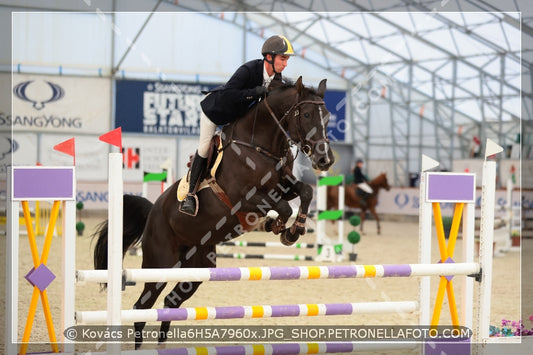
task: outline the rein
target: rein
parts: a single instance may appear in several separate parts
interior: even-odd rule
[[[291,107],[279,120],[265,97],[264,102],[267,109],[275,123],[286,138],[287,144],[290,146],[294,144],[294,140],[290,136],[287,130],[280,124],[288,117],[290,113],[297,109],[302,105],[306,104],[325,105],[324,101],[314,100],[305,100],[298,102]],[[283,157],[280,157],[272,153],[268,150],[259,146],[254,143],[255,124],[257,117],[257,111],[258,107],[256,107],[256,111],[254,115],[254,121],[251,142],[249,143],[236,139],[231,138],[228,143],[223,146],[220,150],[224,150],[229,144],[233,143],[253,149],[259,153],[264,155],[269,158],[284,163],[287,161],[287,155],[288,149]],[[299,110],[297,110],[294,116],[298,115],[298,134],[300,142],[305,143],[309,143],[307,139],[302,139],[301,132],[300,133],[301,127]],[[327,137],[318,141],[310,141],[313,143],[313,147],[311,147],[305,151],[303,151],[306,155],[310,156],[316,144],[323,140],[328,141]],[[230,135],[233,136],[233,128]],[[307,147],[307,144],[304,146]]]

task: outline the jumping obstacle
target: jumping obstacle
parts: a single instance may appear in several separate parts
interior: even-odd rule
[[[363,277],[408,277],[417,276],[421,277],[419,302],[404,303],[405,307],[414,305],[416,310],[420,310],[420,323],[434,327],[438,326],[445,291],[447,292],[453,326],[459,326],[458,316],[453,289],[453,277],[460,275],[471,276],[464,278],[462,318],[465,326],[473,328],[473,278],[479,281],[479,292],[478,321],[474,340],[482,342],[488,337],[490,310],[490,287],[493,223],[490,219],[490,212],[494,205],[495,175],[495,162],[486,161],[484,165],[482,203],[482,241],[479,263],[473,263],[474,214],[475,192],[475,174],[432,173],[426,172],[439,164],[423,156],[423,176],[421,180],[420,203],[420,264],[401,265],[364,265],[354,266],[357,272],[346,269],[325,269],[324,275],[336,275],[335,270],[341,270],[347,275]],[[295,272],[295,276],[286,276],[291,274],[290,270],[276,270],[272,268],[246,268],[230,269],[219,268],[217,269],[185,269],[125,270],[123,274],[126,281],[160,282],[199,281],[271,280],[280,277],[284,279],[302,278],[302,274]],[[192,319],[215,319],[219,314],[227,319],[230,312],[237,318],[242,318],[244,314],[253,314],[253,306],[235,306],[233,307],[200,307],[169,311],[172,315],[171,319],[183,318]],[[448,244],[446,245],[440,212],[440,202],[454,203],[456,207]],[[143,310],[144,315],[133,310],[121,311],[122,319],[162,319],[162,310]],[[432,211],[434,216],[441,255],[440,263],[432,264],[430,260],[431,252]],[[429,277],[433,275],[440,276],[439,288],[432,316],[430,322],[429,288]],[[107,270],[100,270],[93,272],[79,270],[78,280],[97,282],[107,281]],[[454,249],[460,223],[463,216],[463,251],[464,263],[454,262]],[[298,316],[312,309],[328,308],[325,304],[303,305],[267,306],[299,309],[298,313],[280,314],[278,316]],[[102,319],[110,313],[109,311],[77,312],[77,319]],[[322,279],[322,269],[310,266],[304,279],[312,275]],[[348,308],[347,304],[334,304],[329,307],[342,308],[346,313]],[[378,302],[375,309],[387,306],[387,303]],[[108,287],[120,288],[121,286],[108,283]],[[355,308],[357,304],[350,304],[351,313]]]
[[[62,299],[63,315],[61,322],[61,330],[74,325],[74,320],[72,316],[74,309],[74,293],[72,287],[75,281],[75,221],[76,217],[75,200],[76,185],[73,167],[63,167],[53,168],[39,166],[37,167],[15,167],[8,169],[7,184],[8,203],[7,210],[6,275],[6,305],[5,354],[17,354],[18,329],[19,235],[19,204],[22,205],[34,266],[25,277],[34,287],[20,349],[19,354],[26,354],[39,298],[41,301],[52,351],[58,352],[58,342],[53,322],[46,290],[55,277],[54,273],[46,266],[56,223],[61,205],[63,206],[63,257],[62,261],[63,289]],[[53,202],[41,257],[39,254],[35,238],[35,233],[29,208],[29,201],[42,201]],[[60,331],[60,340],[64,345],[64,351],[72,351],[72,344]]]
[[[226,307],[205,307],[150,309],[146,310],[121,310],[121,322],[162,321],[175,321],[221,319],[241,319],[287,317],[308,317],[323,316],[402,312],[413,312],[417,310],[419,304],[415,301],[407,301],[405,302],[392,302],[378,303],[374,302],[360,303],[305,304],[281,305],[230,306]],[[107,311],[87,311],[85,312],[76,312],[76,320],[79,325],[103,324],[107,318]]]
[[[476,325],[475,340],[481,342],[487,339],[490,316],[490,292],[492,265],[492,240],[494,204],[495,172],[495,162],[485,161],[483,176],[481,240],[479,263],[473,263],[473,224],[474,212],[471,197],[463,198],[470,190],[461,188],[461,193],[443,197],[435,186],[446,187],[443,182],[449,183],[451,179],[457,178],[455,188],[465,181],[456,174],[447,175],[443,178],[426,172],[421,181],[421,200],[420,245],[425,247],[420,252],[421,264],[388,265],[350,265],[351,269],[347,269],[342,266],[322,267],[308,267],[293,269],[255,268],[238,268],[238,277],[235,268],[228,269],[144,269],[122,270],[121,240],[122,234],[122,188],[115,189],[117,184],[121,184],[121,154],[110,155],[109,253],[109,270],[97,270],[92,272],[80,270],[76,273],[81,281],[85,277],[84,281],[103,282],[108,282],[108,306],[104,316],[101,312],[98,317],[107,319],[107,325],[122,325],[124,311],[127,316],[142,317],[134,312],[120,310],[122,277],[125,272],[126,279],[154,282],[201,280],[208,281],[212,278],[223,281],[241,280],[246,277],[250,280],[273,280],[276,275],[288,280],[292,277],[302,279],[324,278],[326,274],[332,278],[338,278],[342,275],[353,277],[422,277],[419,302],[404,303],[405,307],[413,306],[420,311],[420,324],[437,326],[445,290],[448,294],[454,326],[457,317],[454,317],[455,301],[453,289],[452,277],[458,275],[475,276],[478,281],[478,321]],[[440,201],[453,202],[457,205],[448,246],[446,244],[442,227],[442,220],[439,221]],[[463,295],[464,326],[472,327],[473,277],[465,277],[466,280]],[[435,221],[441,254],[441,262],[433,265],[430,260],[431,232],[431,210],[435,213]],[[429,320],[429,279],[430,275],[439,275],[441,279],[437,300],[431,322]],[[464,263],[456,263],[453,259],[453,253],[461,216],[466,216],[463,222]],[[290,308],[298,307],[300,313],[284,314],[278,316],[299,316],[305,308],[306,316],[313,312],[327,315],[328,304],[284,305]],[[193,313],[209,317],[213,313],[227,314],[229,307],[198,307],[186,309],[187,317]],[[350,303],[346,304],[330,304],[328,308],[364,312],[370,312],[370,307]],[[78,318],[90,317],[91,313],[81,311],[76,313],[76,318],[73,307],[65,307],[66,324],[71,324]],[[65,295],[74,298],[73,283],[64,283]],[[74,256],[75,246],[71,243],[63,250],[65,260],[68,255]],[[246,313],[247,309],[259,306],[235,306],[234,310]],[[373,310],[386,307],[388,303],[376,302]],[[8,297],[7,308],[14,305],[17,299]],[[429,170],[427,160],[423,157],[423,171]],[[172,279],[166,274],[175,271],[184,275],[172,275],[176,279]],[[263,312],[280,306],[261,306]],[[70,264],[66,264],[74,275],[74,264],[72,259]],[[114,348],[108,347],[109,354],[121,347],[119,343]],[[184,312],[173,309],[172,318]],[[472,187],[472,178],[467,175],[466,182]],[[71,216],[72,231],[74,228],[75,216]],[[353,351],[347,342],[346,347],[347,351]],[[226,274],[225,278],[212,276]],[[140,272],[148,274],[141,277]],[[171,349],[170,353],[179,349]],[[8,251],[13,250],[11,245]]]

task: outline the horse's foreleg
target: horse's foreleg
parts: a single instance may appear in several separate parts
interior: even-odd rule
[[[377,226],[377,234],[379,235],[381,234],[380,221],[376,211],[375,212],[375,208],[371,208],[370,210],[372,214],[376,220]]]
[[[363,226],[366,214],[366,209],[361,209],[360,222],[360,230],[362,235],[364,234],[363,230]]]
[[[152,307],[155,303],[159,295],[160,295],[166,284],[162,282],[160,283],[145,283],[143,291],[137,301],[134,305],[134,309],[148,309]],[[143,342],[142,331],[144,329],[146,322],[134,322],[135,338],[135,350],[139,349]]]
[[[287,232],[286,230],[285,237],[286,241],[288,241],[292,244],[298,240],[299,236],[305,234],[306,230],[305,225],[307,217],[309,211],[309,207],[312,200],[313,194],[313,190],[311,186],[302,182],[298,182],[293,185],[293,191],[299,196],[301,201],[297,215],[295,221],[291,226]]]
[[[286,229],[286,223],[291,215],[292,213],[292,209],[286,200],[280,199],[273,207],[272,205],[272,210],[276,211],[279,215],[275,219],[268,217],[265,223],[265,231],[269,232],[273,232],[274,234],[278,234],[283,233]]]

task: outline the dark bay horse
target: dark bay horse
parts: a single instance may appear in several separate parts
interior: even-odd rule
[[[349,207],[361,209],[361,216],[360,231],[363,232],[363,224],[365,219],[366,211],[369,210],[374,217],[377,223],[377,234],[381,233],[380,223],[379,218],[376,212],[376,207],[378,199],[379,190],[383,188],[388,191],[390,187],[388,183],[386,173],[382,173],[368,183],[374,192],[366,199],[366,205],[361,207],[360,200],[360,196],[356,193],[357,185],[353,183],[345,186],[345,205]],[[327,195],[327,209],[337,209],[338,187],[334,186],[328,186]]]
[[[197,216],[193,217],[179,212],[177,198],[178,181],[166,190],[153,205],[142,197],[124,195],[124,214],[123,253],[142,238],[142,268],[169,268],[216,267],[216,245],[239,236],[255,227],[270,210],[278,211],[279,217],[265,221],[265,231],[280,235],[281,242],[290,246],[304,233],[308,210],[313,194],[312,187],[297,180],[292,173],[294,159],[290,147],[295,145],[310,158],[313,168],[326,172],[335,161],[327,137],[327,125],[330,117],[323,100],[327,81],[322,79],[317,90],[303,86],[301,76],[296,83],[283,83],[269,90],[269,94],[243,117],[231,124],[223,127],[221,135],[223,156],[214,178],[216,182],[209,188],[198,191],[200,206]],[[176,308],[193,295],[201,282],[179,282],[165,298],[164,303],[165,308]],[[95,234],[98,238],[94,253],[95,269],[107,269],[107,222],[104,222]],[[134,306],[135,309],[150,309],[167,283],[145,283],[144,289]],[[288,201],[299,195],[301,202],[296,220],[290,227],[285,225],[292,212]],[[136,332],[135,347],[139,348],[142,342],[142,331],[146,322],[136,322],[134,326]],[[170,321],[163,321],[159,341],[164,342],[170,326]]]

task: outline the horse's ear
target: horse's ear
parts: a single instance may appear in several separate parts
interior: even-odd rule
[[[326,89],[326,83],[327,79],[323,79],[319,84],[317,93],[320,97],[324,98],[324,96]]]
[[[301,95],[301,94],[303,90],[304,86],[302,82],[302,76],[300,76],[297,81],[296,80],[295,86],[299,95]]]

